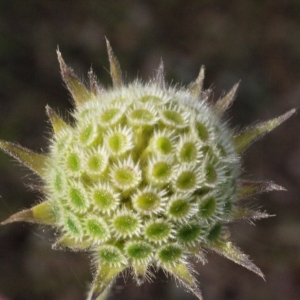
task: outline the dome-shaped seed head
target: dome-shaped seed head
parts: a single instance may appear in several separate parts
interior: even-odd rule
[[[88,299],[96,299],[118,274],[128,268],[132,268],[135,279],[139,284],[149,277],[148,273],[151,266],[162,268],[176,278],[201,300],[201,294],[197,287],[192,268],[186,259],[190,256],[195,256],[205,261],[201,249],[211,249],[263,276],[260,270],[243,254],[224,238],[224,229],[229,222],[238,219],[254,219],[267,217],[267,214],[248,210],[241,205],[240,199],[257,192],[281,188],[273,184],[241,180],[241,153],[256,139],[274,128],[293,114],[293,110],[278,118],[248,128],[239,134],[231,130],[223,119],[223,114],[234,98],[237,85],[214,105],[208,102],[208,92],[202,90],[204,71],[202,67],[198,78],[186,88],[167,86],[164,80],[164,73],[162,63],[154,79],[145,84],[138,81],[128,84],[123,82],[119,64],[108,42],[108,49],[113,87],[107,90],[100,88],[94,74],[89,72],[90,88],[86,88],[57,52],[63,78],[74,99],[75,107],[72,113],[75,121],[72,125],[67,124],[49,106],[46,111],[54,128],[48,155],[37,154],[14,144],[0,141],[1,148],[34,171],[42,178],[45,200],[32,208],[16,214],[3,222],[26,221],[53,225],[61,234],[55,245],[63,247],[91,252],[96,272]]]

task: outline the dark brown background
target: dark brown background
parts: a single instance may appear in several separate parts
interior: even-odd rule
[[[207,72],[205,87],[214,87],[214,101],[241,78],[241,84],[236,101],[230,111],[230,122],[233,127],[243,127],[250,123],[275,117],[300,104],[300,1],[232,0],[223,1],[183,0],[145,1],[140,0],[88,1],[35,0],[19,1],[0,0],[0,135],[2,139],[18,142],[37,151],[46,148],[50,130],[45,113],[46,103],[62,113],[71,107],[68,93],[63,87],[55,52],[58,45],[66,60],[83,78],[92,64],[101,81],[106,85],[110,84],[104,36],[109,38],[129,81],[137,76],[146,80],[151,76],[163,57],[166,68],[168,81],[188,83],[196,77],[201,64],[205,64]],[[198,277],[205,300],[265,300],[300,299],[300,118],[296,115],[249,149],[244,159],[245,175],[251,178],[270,179],[287,188],[288,192],[274,192],[256,197],[254,206],[261,206],[276,217],[261,221],[255,226],[244,223],[233,225],[231,239],[247,253],[266,275],[266,282],[245,269],[214,254],[209,254],[209,262],[206,266],[197,265]],[[47,229],[22,223],[0,227],[0,299],[21,300],[84,300],[84,294],[91,278],[88,258],[85,254],[51,251],[51,241],[55,238]],[[19,166],[4,154],[0,154],[0,221],[23,208],[32,206],[41,195],[27,187],[36,179],[24,168]],[[121,278],[110,299],[150,300],[185,299],[196,299],[159,274],[155,282],[138,288],[129,278],[124,286]]]

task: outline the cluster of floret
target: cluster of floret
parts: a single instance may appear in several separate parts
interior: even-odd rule
[[[266,213],[252,211],[242,207],[238,200],[253,193],[281,188],[269,182],[251,182],[240,179],[240,154],[252,141],[273,129],[292,114],[293,110],[278,118],[249,128],[236,136],[220,118],[233,100],[237,85],[213,106],[207,102],[208,94],[202,90],[204,72],[203,67],[196,81],[187,88],[167,87],[164,81],[163,66],[161,65],[155,78],[145,85],[138,81],[124,86],[119,65],[108,43],[108,51],[114,88],[105,90],[99,86],[93,73],[89,73],[90,89],[86,88],[64,62],[58,51],[58,56],[63,78],[77,105],[73,111],[74,125],[67,124],[52,109],[46,107],[54,132],[48,156],[40,155],[14,144],[1,141],[0,147],[37,173],[44,181],[45,201],[28,210],[19,212],[3,222],[26,221],[53,225],[61,234],[55,246],[91,252],[97,272],[88,299],[96,299],[121,271],[131,267],[135,278],[139,285],[149,276],[149,267],[158,267],[173,275],[201,300],[201,294],[197,287],[191,266],[186,259],[190,256],[195,256],[205,262],[205,258],[202,249],[211,249],[263,276],[261,272],[247,257],[225,239],[223,227],[232,220],[244,218],[256,219],[266,217]]]
[[[57,213],[57,218],[66,237],[79,241],[84,241],[88,246],[110,244],[114,241],[129,238],[143,239],[148,254],[144,259],[150,261],[155,248],[159,245],[174,243],[180,253],[181,245],[196,245],[211,232],[218,223],[227,219],[233,202],[239,161],[232,145],[228,139],[229,134],[212,116],[207,106],[201,103],[188,106],[181,99],[188,99],[188,94],[184,91],[167,90],[163,93],[154,86],[149,85],[146,89],[137,83],[131,86],[121,88],[116,92],[109,92],[100,99],[96,98],[78,107],[74,113],[76,128],[67,127],[58,132],[51,147],[48,175],[46,179],[48,193]],[[163,264],[163,260],[157,259]],[[136,260],[128,254],[131,259]]]

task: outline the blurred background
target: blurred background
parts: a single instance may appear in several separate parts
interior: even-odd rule
[[[130,81],[138,76],[144,80],[150,79],[162,58],[165,64],[168,82],[178,82],[186,84],[195,79],[202,64],[206,67],[205,88],[214,88],[211,101],[215,101],[241,79],[237,99],[227,115],[233,128],[243,128],[248,124],[273,118],[292,108],[300,106],[300,0],[167,0],[161,1],[125,0],[74,1],[46,0],[22,0],[10,1],[0,0],[0,139],[10,140],[37,151],[46,151],[51,130],[45,112],[46,103],[66,116],[71,109],[70,97],[63,85],[55,52],[58,46],[68,64],[84,79],[91,65],[105,86],[110,85],[109,68],[105,45],[105,36],[109,39],[125,73],[126,80]],[[257,222],[255,227],[246,222],[230,226],[231,238],[262,270],[266,276],[266,282],[245,269],[213,253],[208,254],[209,263],[205,265],[197,264],[197,274],[205,300],[281,300],[300,299],[300,118],[299,113],[247,150],[244,160],[244,177],[271,180],[286,188],[287,192],[275,192],[256,196],[250,204],[277,216]],[[51,244],[55,238],[54,234],[46,228],[20,223],[0,227],[0,300],[83,300],[88,284],[92,279],[87,254],[52,251]],[[9,215],[38,202],[42,195],[30,188],[37,180],[28,170],[1,153],[0,158],[0,220],[6,219]],[[124,285],[123,278],[119,279],[109,299],[152,300],[184,299],[189,300],[197,299],[169,280],[160,271],[154,283],[137,287],[129,277]]]

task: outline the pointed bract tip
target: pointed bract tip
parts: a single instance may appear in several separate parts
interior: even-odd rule
[[[205,67],[203,66],[201,66],[197,79],[188,86],[188,89],[194,98],[199,99],[199,98],[201,94],[203,89],[203,85],[205,74]]]
[[[186,263],[178,263],[178,264],[170,266],[164,266],[163,269],[164,269],[182,284],[186,289],[194,294],[198,299],[199,300],[203,300],[202,294],[199,288],[198,287],[197,282],[195,278],[191,273]]]
[[[217,102],[215,105],[216,114],[221,115],[228,109],[229,109],[235,99],[237,89],[238,89],[240,82],[237,82],[232,88],[226,95],[219,100]]]
[[[138,286],[142,285],[146,280],[147,278],[148,266],[147,262],[146,264],[134,264],[134,263],[132,264],[133,274],[134,278]]]
[[[1,149],[7,154],[11,156],[30,169],[41,177],[43,177],[45,168],[46,168],[48,157],[40,154],[38,154],[30,150],[10,142],[0,140],[0,149]]]
[[[100,264],[97,273],[96,277],[95,277],[91,288],[87,300],[95,300],[101,295],[102,298],[102,295],[104,300],[106,295],[107,294],[111,286],[118,274],[128,267],[123,265],[115,267],[108,264]]]
[[[15,214],[14,214],[7,219],[1,222],[1,225],[5,225],[10,223],[19,222],[25,222],[36,223],[35,219],[33,215],[33,211],[31,209],[27,209],[19,212]]]
[[[199,249],[199,246],[192,246],[194,247],[189,247],[189,250],[197,260],[199,260],[204,266],[208,261],[206,255],[203,250],[204,249]]]
[[[265,280],[265,278],[262,272],[256,265],[252,263],[248,257],[248,256],[243,253],[235,246],[230,242],[226,242],[221,240],[217,240],[210,245],[209,248],[210,249],[240,265],[255,273],[261,277]]]
[[[52,127],[55,133],[57,133],[60,131],[65,129],[69,127],[69,125],[64,122],[54,111],[49,105],[46,105],[46,113],[49,118],[52,125]]]
[[[256,181],[244,180],[240,180],[240,184],[239,187],[237,191],[237,195],[238,199],[242,199],[248,196],[251,196],[255,194],[273,191],[286,191],[286,190],[283,186],[278,185],[271,181]]]
[[[258,220],[271,217],[274,215],[269,215],[269,214],[265,212],[257,211],[245,208],[237,208],[235,209],[234,209],[231,216],[232,216],[233,221],[240,220],[247,220],[251,221],[254,220]]]
[[[233,140],[237,153],[241,153],[247,148],[255,141],[274,129],[282,123],[293,115],[296,111],[296,109],[293,109],[278,117],[262,123],[260,123],[254,126],[247,128],[243,131],[234,137],[234,140]]]
[[[89,300],[97,300],[97,299],[100,295],[101,294],[97,292],[93,292],[88,299]]]
[[[109,59],[110,67],[110,72],[113,83],[113,86],[118,87],[122,85],[123,84],[121,68],[120,69],[120,65],[117,59],[114,54],[110,44],[107,38],[105,38],[106,40],[107,50]]]
[[[72,238],[66,235],[62,235],[52,246],[52,249],[55,250],[60,250],[68,248],[73,250],[74,251],[83,251],[87,249],[91,246],[91,243],[86,240],[83,240],[79,241]]]
[[[6,220],[1,223],[3,225],[16,222],[26,222],[42,224],[49,225],[55,225],[56,223],[56,219],[54,214],[52,208],[50,201],[45,201],[40,203],[29,209],[24,210],[16,213],[11,216]]]
[[[66,72],[68,68],[62,57],[61,53],[59,49],[58,47],[56,51],[58,60],[60,67],[60,69],[62,74]]]
[[[140,286],[145,283],[146,279],[145,276],[139,275],[140,274],[136,275],[135,274],[135,279],[137,286]]]
[[[82,83],[74,72],[72,68],[68,67],[63,59],[61,54],[59,50],[57,48],[57,55],[60,67],[62,77],[64,81],[76,104],[79,105],[84,103],[90,100],[91,96],[91,94]]]
[[[100,88],[97,77],[96,76],[93,71],[92,67],[91,67],[88,73],[89,83],[90,92],[95,96],[100,95],[103,91],[104,90]]]
[[[160,88],[164,89],[165,87],[165,81],[164,64],[162,58],[159,65],[159,66],[156,73],[155,80],[155,81]]]

